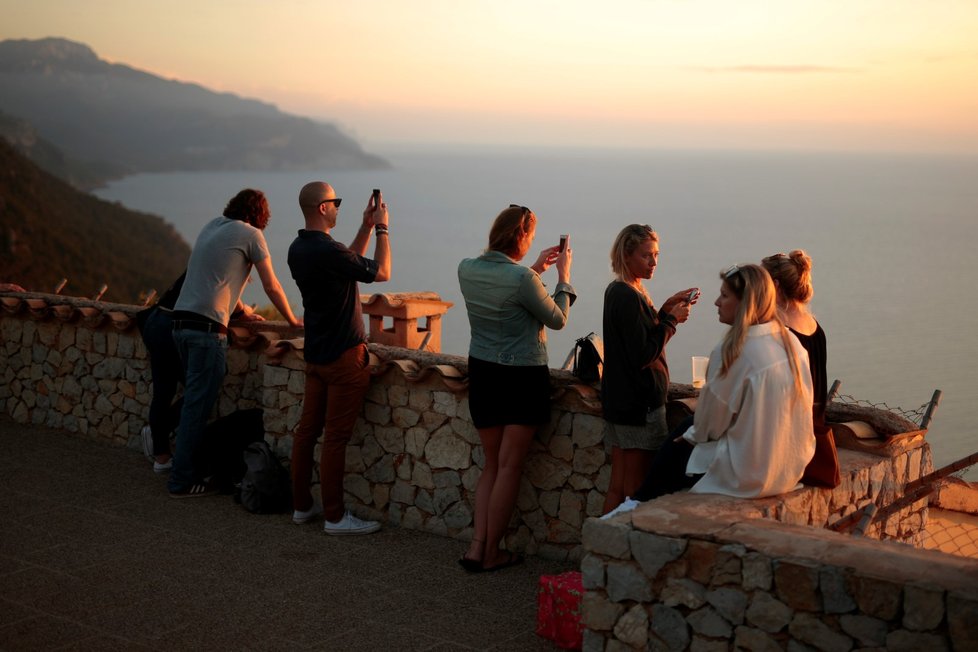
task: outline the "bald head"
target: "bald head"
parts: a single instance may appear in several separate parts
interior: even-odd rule
[[[299,203],[304,212],[308,208],[315,210],[325,200],[335,198],[335,191],[328,183],[317,181],[308,183],[301,188],[299,195]]]
[[[326,182],[317,181],[308,183],[301,188],[299,195],[299,204],[308,227],[321,230],[325,227],[327,230],[335,226],[338,210],[336,202],[324,203],[328,200],[337,199],[334,189]]]

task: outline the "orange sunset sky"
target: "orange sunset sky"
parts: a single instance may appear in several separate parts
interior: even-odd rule
[[[471,144],[643,147],[857,149],[978,152],[978,3],[974,0],[833,0],[780,2],[684,0],[535,1],[531,0],[343,0],[167,0],[0,0],[0,39],[60,36],[90,45],[100,57],[166,77],[268,101],[288,112],[333,121],[368,146],[392,143]]]

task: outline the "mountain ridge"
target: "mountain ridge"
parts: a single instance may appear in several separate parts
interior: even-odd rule
[[[123,64],[104,61],[87,45],[59,38],[0,40],[0,110],[14,118],[29,122],[41,138],[61,149],[66,158],[109,169],[105,180],[139,172],[236,170],[381,169],[391,167],[383,158],[366,152],[353,138],[342,133],[335,125],[288,114],[266,102],[208,90],[199,84],[168,79]]]

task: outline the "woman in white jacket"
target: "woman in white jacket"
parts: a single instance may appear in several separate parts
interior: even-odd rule
[[[721,292],[715,303],[720,322],[731,327],[711,354],[705,387],[701,390],[692,427],[663,447],[636,498],[645,501],[689,486],[694,493],[713,493],[748,498],[769,496],[795,490],[815,450],[812,423],[812,387],[807,354],[796,337],[782,324],[777,315],[776,290],[768,272],[758,265],[733,266],[721,274]]]

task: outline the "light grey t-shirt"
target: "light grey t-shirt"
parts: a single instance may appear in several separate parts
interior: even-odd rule
[[[186,279],[174,308],[175,311],[186,311],[198,314],[225,325],[229,322],[230,314],[240,296],[254,264],[268,257],[268,249],[262,231],[240,220],[218,217],[204,226],[195,243],[188,265]]]

